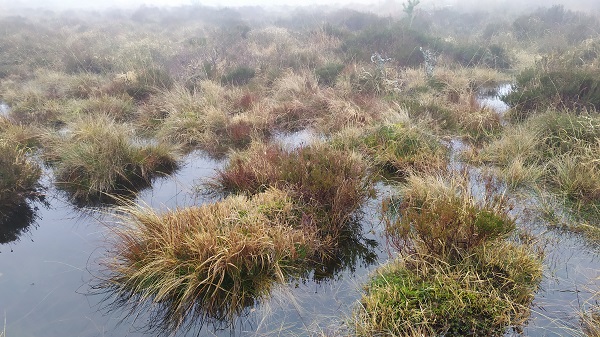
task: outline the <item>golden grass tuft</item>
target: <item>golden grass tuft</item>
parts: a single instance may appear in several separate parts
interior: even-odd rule
[[[114,229],[115,248],[105,264],[110,275],[101,287],[117,294],[116,303],[136,308],[149,299],[155,304],[150,314],[159,321],[151,320],[154,328],[174,331],[192,318],[202,323],[213,320],[231,320],[257,301],[268,298],[273,287],[303,272],[303,267],[319,245],[311,225],[301,217],[302,211],[291,195],[281,190],[269,189],[252,197],[232,196],[216,203],[180,209],[159,213],[145,207],[129,206],[121,208],[122,224]]]
[[[38,164],[32,160],[27,149],[15,143],[0,138],[0,206],[4,207],[7,206],[17,205],[21,203],[25,200],[39,195],[40,186],[38,182],[41,176],[42,171]]]

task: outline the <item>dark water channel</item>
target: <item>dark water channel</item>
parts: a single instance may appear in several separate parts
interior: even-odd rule
[[[6,337],[73,336],[149,336],[145,329],[148,318],[143,311],[128,317],[125,310],[107,310],[102,302],[103,296],[91,295],[91,287],[100,275],[99,262],[105,255],[107,248],[106,239],[114,222],[110,209],[95,211],[84,210],[74,206],[59,192],[52,187],[51,175],[47,174],[42,183],[49,188],[46,203],[37,202],[26,207],[20,217],[16,217],[8,234],[0,233],[0,322],[6,320]],[[384,185],[378,185],[378,197],[365,205],[362,223],[362,235],[358,244],[365,249],[362,253],[352,255],[331,275],[321,282],[310,280],[300,281],[275,289],[271,298],[248,309],[244,317],[240,317],[233,327],[215,331],[215,326],[208,325],[190,332],[205,336],[260,335],[306,335],[338,330],[360,297],[361,288],[371,271],[388,260],[389,255],[381,235],[382,229],[378,214],[381,199],[392,193],[391,188]],[[550,229],[533,214],[537,199],[532,197],[519,199],[516,211],[522,226],[529,229],[546,243],[545,272],[541,287],[535,298],[531,319],[520,335],[529,336],[578,336],[578,312],[592,301],[592,293],[600,288],[600,260],[597,253],[577,236]],[[205,179],[209,179],[225,162],[212,160],[198,152],[186,157],[184,166],[172,176],[156,180],[152,188],[141,192],[136,199],[155,208],[172,208],[206,202],[193,187]],[[311,132],[304,131],[291,135],[276,135],[275,139],[290,147],[311,143]],[[493,107],[500,113],[507,111],[499,97],[505,93],[493,92],[479,95],[481,104]],[[450,143],[454,156],[453,168],[463,167],[455,155],[465,146],[458,139]],[[475,190],[481,182],[476,176],[478,170],[473,168],[475,174],[472,180]],[[0,114],[8,109],[0,105]],[[183,331],[172,336],[184,336]]]

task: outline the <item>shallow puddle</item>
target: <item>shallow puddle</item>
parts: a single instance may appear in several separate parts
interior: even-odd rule
[[[480,106],[490,108],[503,115],[510,107],[503,101],[502,102],[502,97],[509,94],[513,91],[513,84],[507,83],[494,88],[486,89],[481,90],[477,98]]]
[[[0,116],[2,116],[7,117],[10,109],[8,105],[1,101],[0,102]]]

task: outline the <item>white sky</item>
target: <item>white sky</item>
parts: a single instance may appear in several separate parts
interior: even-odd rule
[[[363,4],[368,3],[376,3],[382,0],[354,0],[350,1],[338,0],[331,1],[323,0],[103,0],[105,1],[94,0],[0,0],[0,8],[5,7],[11,7],[16,5],[20,7],[41,7],[61,9],[68,8],[94,8],[117,7],[127,7],[125,8],[137,7],[143,4],[161,6],[172,6],[185,5],[195,3],[199,3],[203,5],[218,6],[268,5],[293,5],[330,4],[359,3]]]
[[[257,5],[268,6],[274,5],[307,6],[318,4],[335,5],[362,4],[380,4],[390,1],[401,3],[407,0],[0,0],[0,16],[3,9],[19,7],[23,8],[37,8],[41,7],[59,10],[70,8],[103,8],[112,7],[135,8],[143,4],[158,6],[175,6],[199,3],[203,5],[227,7],[232,6]],[[548,6],[558,3],[562,3],[567,7],[580,10],[599,9],[600,0],[421,0],[421,7],[439,7],[451,4],[484,9],[491,7],[509,7],[516,4],[527,7]]]

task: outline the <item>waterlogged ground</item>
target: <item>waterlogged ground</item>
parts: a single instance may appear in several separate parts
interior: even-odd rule
[[[31,223],[17,241],[0,245],[0,314],[6,318],[6,336],[146,336],[147,319],[142,311],[126,318],[125,310],[107,310],[103,295],[97,295],[92,287],[101,276],[100,263],[107,249],[106,239],[115,220],[110,208],[90,210],[79,209],[70,203],[63,194],[52,187],[50,174],[46,173],[43,184],[48,187],[46,203],[31,204],[35,214]],[[360,285],[365,282],[370,271],[389,256],[381,244],[379,223],[376,211],[381,200],[372,200],[364,209],[365,214],[362,225],[365,232],[360,245],[364,250],[348,257],[347,266],[322,282],[301,281],[276,289],[271,300],[258,304],[237,321],[233,329],[236,335],[282,333],[300,334],[308,329],[316,331],[339,328],[342,319],[351,312],[353,303],[360,297]],[[210,200],[194,187],[211,178],[225,162],[213,160],[196,152],[186,158],[184,166],[173,176],[156,180],[151,189],[140,192],[137,200],[158,209],[174,208],[206,202]],[[276,139],[290,147],[305,145],[313,139],[310,132],[304,131],[291,135],[277,135]],[[192,330],[191,334],[230,336],[231,329],[213,331],[217,327],[208,325],[201,330]],[[380,186],[382,193],[386,187]]]
[[[107,310],[102,295],[94,295],[91,287],[101,275],[99,264],[107,249],[106,238],[114,221],[110,209],[82,210],[72,205],[63,195],[52,188],[51,177],[47,173],[42,184],[48,187],[46,203],[32,203],[32,223],[26,228],[21,228],[19,240],[0,244],[0,319],[6,319],[6,337],[53,336],[146,336],[147,317],[140,311],[129,317],[124,310]],[[339,331],[360,296],[361,288],[371,271],[388,260],[389,256],[378,215],[381,199],[390,194],[390,187],[380,184],[377,188],[379,197],[364,206],[363,237],[355,247],[362,247],[361,251],[349,254],[346,266],[322,282],[299,280],[275,290],[271,299],[258,304],[236,322],[234,327],[217,331],[210,325],[190,332],[202,335],[305,335],[312,333]],[[592,292],[600,289],[600,260],[598,252],[586,245],[579,236],[548,229],[532,210],[537,202],[534,197],[522,197],[516,204],[515,214],[519,217],[521,227],[530,230],[540,241],[545,249],[545,277],[535,298],[531,320],[520,334],[526,336],[578,336],[578,313],[591,301]],[[156,208],[172,208],[206,202],[208,198],[194,188],[213,175],[225,162],[210,159],[199,152],[186,157],[184,166],[172,176],[155,180],[153,188],[140,192],[138,200]],[[304,131],[290,135],[276,135],[275,139],[290,147],[308,144],[314,138],[310,132]],[[499,97],[507,91],[481,94],[480,103],[494,108],[501,113],[505,111]],[[465,145],[455,138],[450,144],[454,154],[452,167],[456,169],[463,167],[456,155]],[[476,191],[483,188],[483,183],[478,178],[479,170],[473,169],[472,182]],[[0,113],[6,112],[7,107],[0,105]],[[507,336],[520,333],[508,330]],[[500,90],[510,90],[510,84]]]

